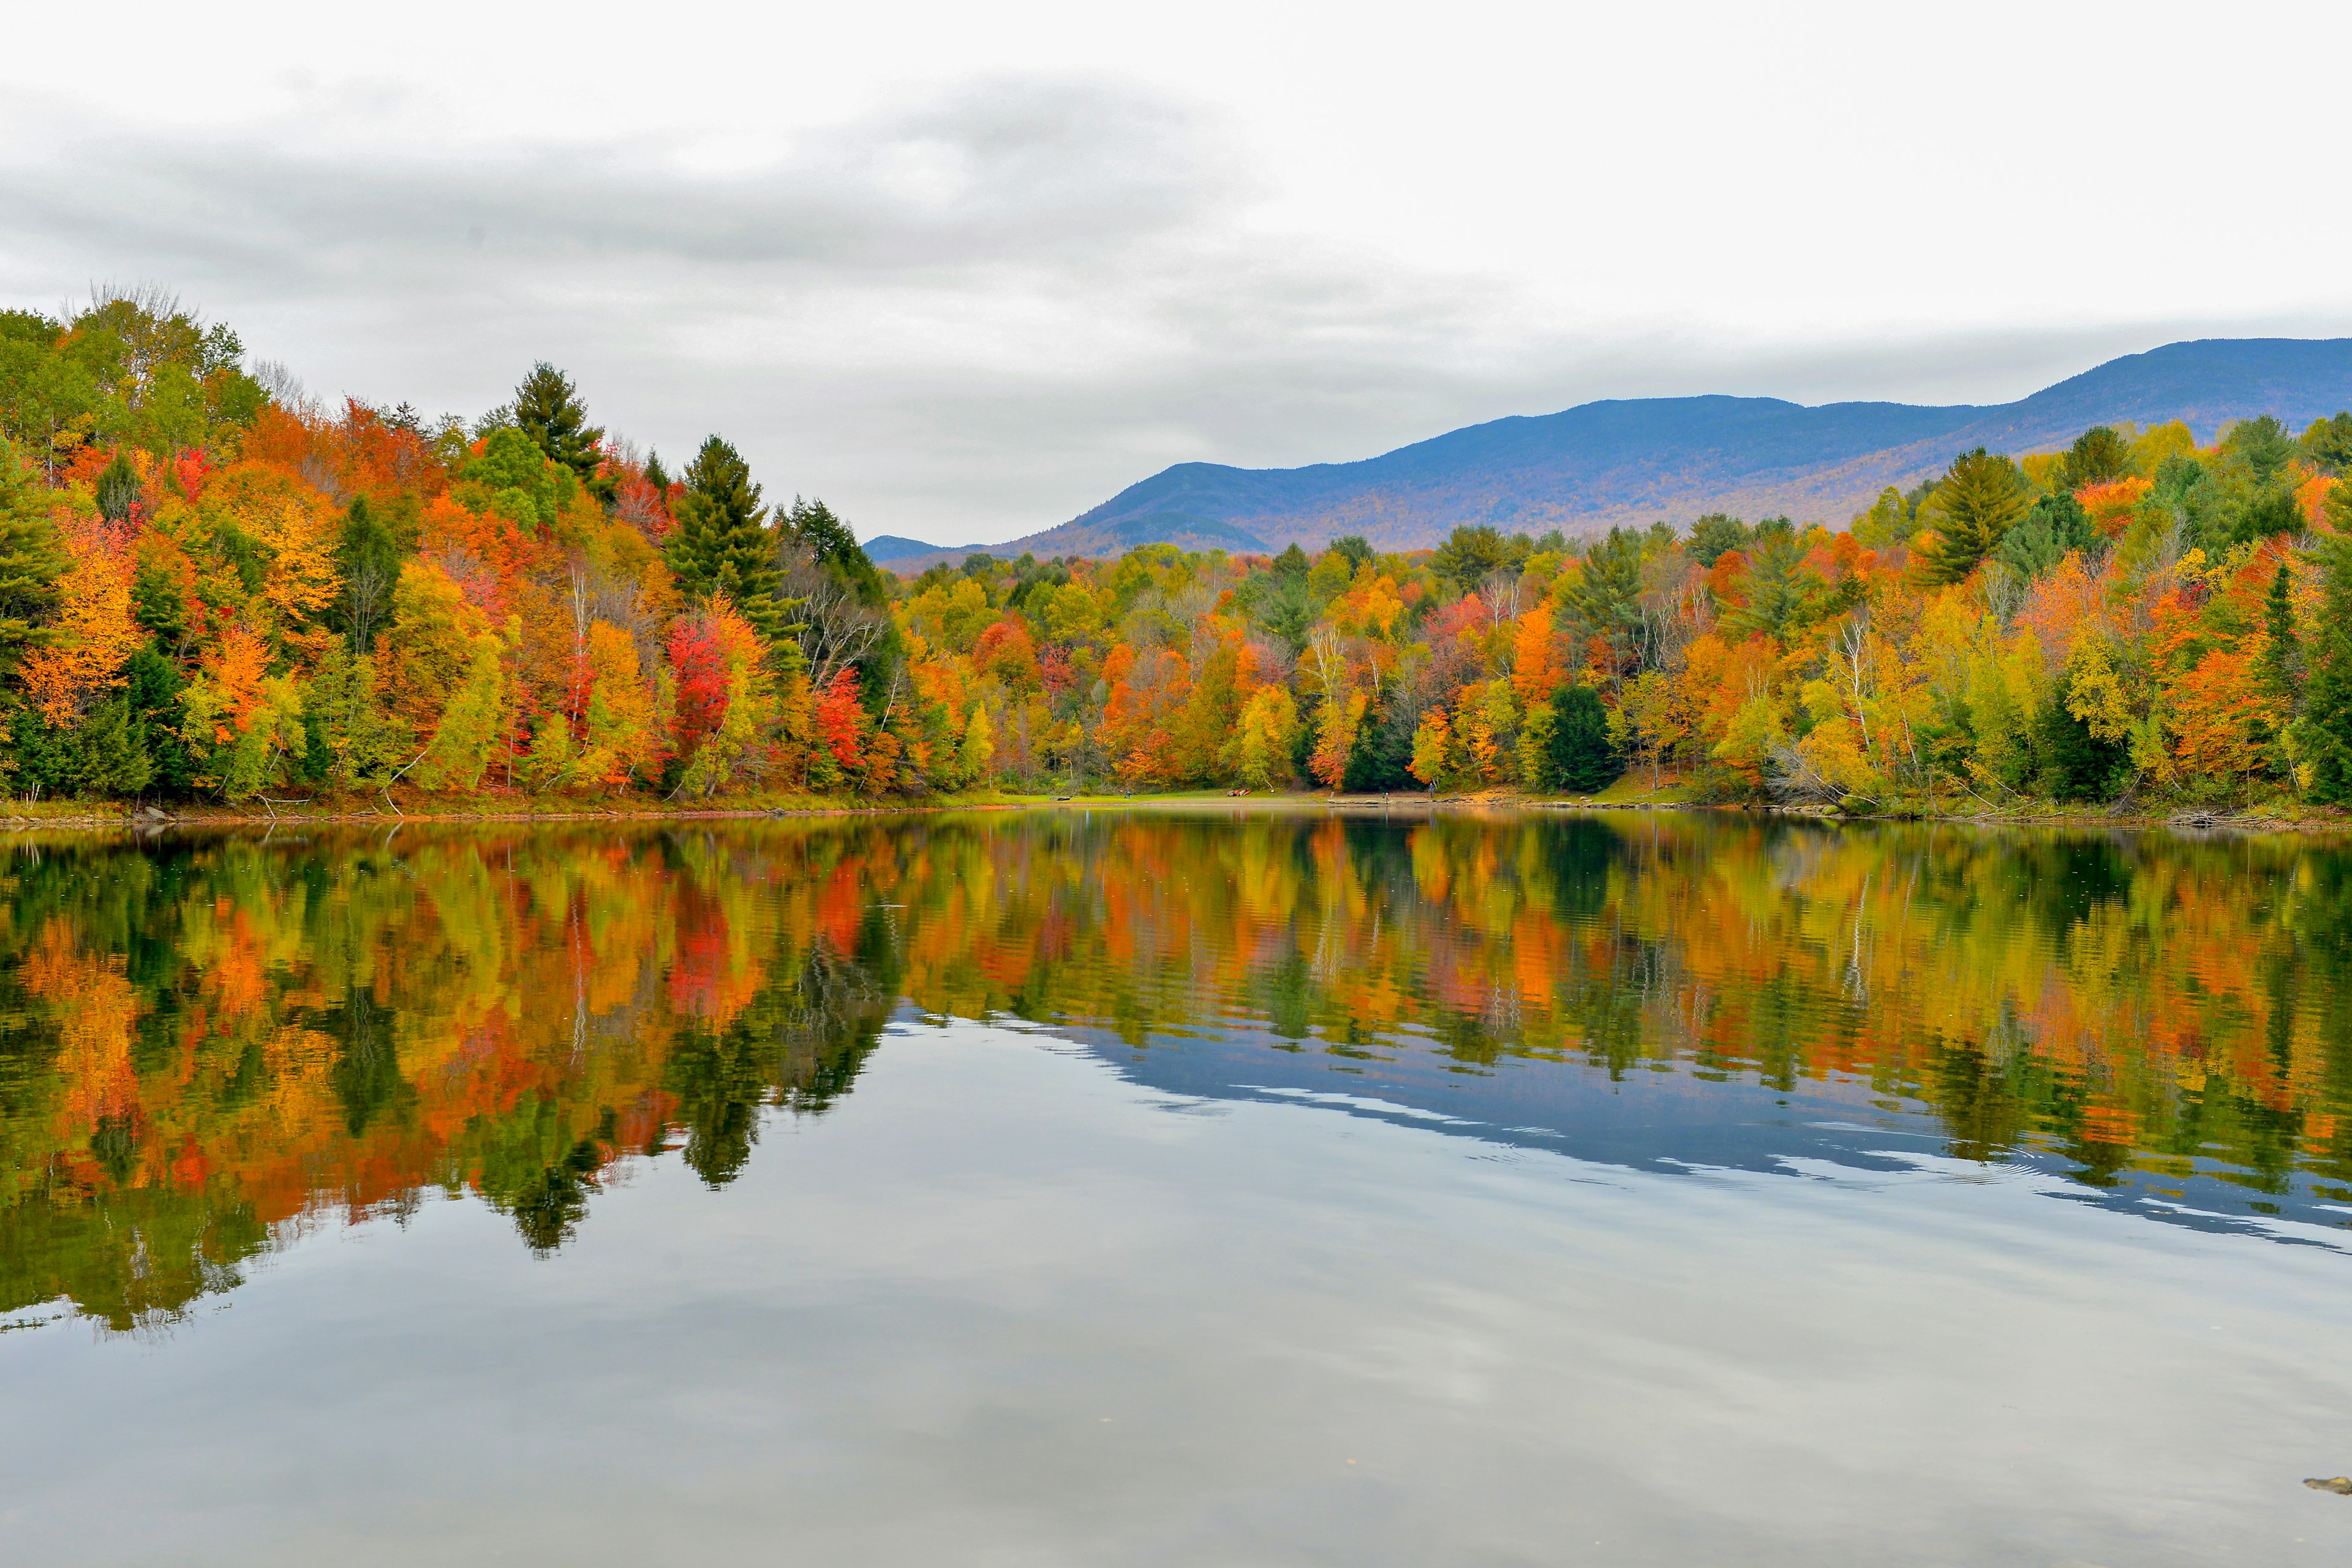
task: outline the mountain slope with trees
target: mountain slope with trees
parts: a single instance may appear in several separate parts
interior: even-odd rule
[[[2051,451],[2094,425],[2184,423],[2209,440],[2225,423],[2268,414],[2294,428],[2352,403],[2352,340],[2243,339],[2182,342],[2109,362],[2009,405],[1933,407],[1864,402],[1808,407],[1774,399],[1717,396],[1595,402],[1547,416],[1508,418],[1465,428],[1360,462],[1252,470],[1206,463],[1179,464],[1129,488],[1069,522],[994,549],[997,553],[1098,554],[1156,539],[1208,548],[1203,521],[1224,523],[1276,548],[1293,540],[1311,549],[1350,532],[1389,551],[1433,546],[1458,525],[1582,537],[1661,520],[1684,526],[1709,510],[1832,521],[1850,515],[1889,484],[1906,490],[1936,476],[1954,450]],[[918,568],[961,552],[908,551],[904,560]]]

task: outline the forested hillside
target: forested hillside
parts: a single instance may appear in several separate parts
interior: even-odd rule
[[[69,321],[0,314],[0,760],[12,795],[233,802],[438,795],[478,802],[628,796],[684,802],[795,794],[893,800],[980,785],[1594,791],[1623,773],[1719,797],[1767,795],[1875,807],[2059,800],[2352,798],[2352,414],[2293,427],[2252,418],[2203,447],[2186,424],[2088,428],[2062,453],[2017,459],[1971,445],[1909,491],[1889,488],[1842,530],[1712,512],[1684,531],[1661,523],[1582,542],[1462,526],[1434,550],[1390,552],[1350,536],[1315,554],[1144,546],[1110,560],[971,559],[905,581],[879,571],[821,500],[774,503],[731,445],[713,435],[677,471],[595,425],[583,394],[551,365],[532,368],[507,405],[468,420],[352,401],[328,408],[248,373],[236,335],[152,298],[108,298]]]
[[[1204,462],[1181,463],[1129,487],[1068,522],[1002,547],[1000,553],[1096,554],[1163,539],[1192,548],[1318,548],[1336,537],[1358,534],[1383,551],[1436,546],[1454,526],[1479,525],[1577,538],[1664,519],[1684,526],[1711,510],[1814,519],[1848,517],[1890,483],[1906,490],[1938,473],[1952,453],[1978,446],[2014,453],[2049,451],[2097,424],[2182,422],[2208,438],[2231,421],[2270,415],[2296,428],[2352,404],[2352,340],[2228,339],[2180,342],[2111,361],[2011,404],[1990,406],[1850,403],[1807,406],[1769,397],[1706,396],[1599,401],[1543,416],[1505,418],[1450,432],[1365,460],[1257,470]],[[928,567],[940,553],[911,540],[895,540],[875,558]]]

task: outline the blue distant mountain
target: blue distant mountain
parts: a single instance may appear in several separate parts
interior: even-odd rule
[[[894,561],[903,558],[944,553],[959,553],[982,547],[953,547],[940,546],[898,535],[881,535],[861,542],[869,559],[878,562]]]
[[[1707,510],[1844,523],[1889,483],[1906,488],[1941,470],[1955,453],[1978,445],[2016,454],[2062,447],[2090,425],[2185,419],[2206,440],[2229,421],[2272,413],[2294,427],[2352,405],[2352,339],[2268,339],[2189,341],[2114,360],[2009,405],[1936,406],[1852,402],[1811,407],[1780,400],[1718,395],[1594,402],[1545,416],[1515,416],[1464,428],[1361,461],[1256,470],[1207,463],[1180,463],[1134,485],[1068,522],[989,550],[996,554],[1109,556],[1161,539],[1195,548],[1274,550],[1294,541],[1312,549],[1341,534],[1360,534],[1387,551],[1431,546],[1465,522],[1538,534],[1555,527],[1574,537],[1662,519],[1683,526]],[[868,543],[875,560],[908,565],[960,557],[966,550],[882,549],[919,542],[894,539]]]

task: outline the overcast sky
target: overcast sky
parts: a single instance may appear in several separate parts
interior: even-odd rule
[[[644,5],[335,7],[110,5],[97,32],[14,28],[0,58],[0,304],[58,310],[99,280],[163,283],[319,393],[472,415],[497,403],[538,357],[571,371],[603,424],[677,459],[713,429],[737,442],[773,495],[821,494],[859,528],[954,543],[997,541],[1061,521],[1175,460],[1285,465],[1361,458],[1470,422],[1606,397],[1734,391],[1803,400],[2006,401],[2111,356],[2194,335],[2352,333],[2352,205],[2342,194],[2344,68],[2352,7],[1562,5]]]

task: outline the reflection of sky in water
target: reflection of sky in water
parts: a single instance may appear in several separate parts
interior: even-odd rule
[[[28,1563],[669,1562],[678,1557],[870,1563],[2335,1563],[2352,1549],[2352,1505],[2299,1484],[2348,1468],[2352,1302],[2336,1254],[2165,1226],[2041,1196],[2052,1177],[1921,1152],[1863,1171],[1832,1154],[1783,1163],[1803,1180],[1717,1165],[1673,1178],[1465,1131],[1415,1103],[1409,1086],[1280,1083],[1204,1100],[1139,1083],[1049,1031],[896,1026],[829,1115],[767,1118],[755,1159],[716,1192],[675,1157],[626,1165],[567,1246],[534,1258],[486,1205],[427,1198],[404,1219],[320,1233],[144,1342],[58,1328],[0,1337],[0,1536]]]
[[[1257,1031],[1227,1028],[1133,1045],[1100,1031],[1062,1028],[1136,1080],[1173,1093],[1213,1099],[1267,1099],[1334,1107],[1355,1114],[1437,1127],[1484,1141],[1551,1150],[1585,1161],[1660,1170],[1713,1169],[1790,1173],[1822,1162],[1857,1170],[1892,1171],[1942,1164],[1985,1180],[2020,1178],[2032,1190],[2173,1223],[2352,1250],[2352,1207],[2326,1201],[2300,1183],[2252,1210],[2244,1183],[2221,1161],[2186,1173],[2123,1168],[2105,1185],[2072,1179],[2080,1168],[2048,1139],[2032,1139],[1995,1163],[1945,1159],[1948,1138],[1936,1116],[1917,1102],[1897,1102],[1847,1077],[1810,1079],[1785,1090],[1735,1078],[1701,1079],[1672,1066],[1616,1078],[1588,1063],[1507,1059],[1469,1075],[1417,1042],[1397,1041],[1381,1050],[1338,1059]]]
[[[0,891],[0,1540],[33,1562],[649,1561],[728,1551],[827,1562],[1821,1563],[2343,1561],[2352,1505],[2299,1484],[2342,1472],[2352,1317],[2340,1254],[2352,1202],[2352,854],[2315,843],[1819,826],[1696,816],[1635,819],[1045,813],[631,829],[583,826],[14,844]]]

